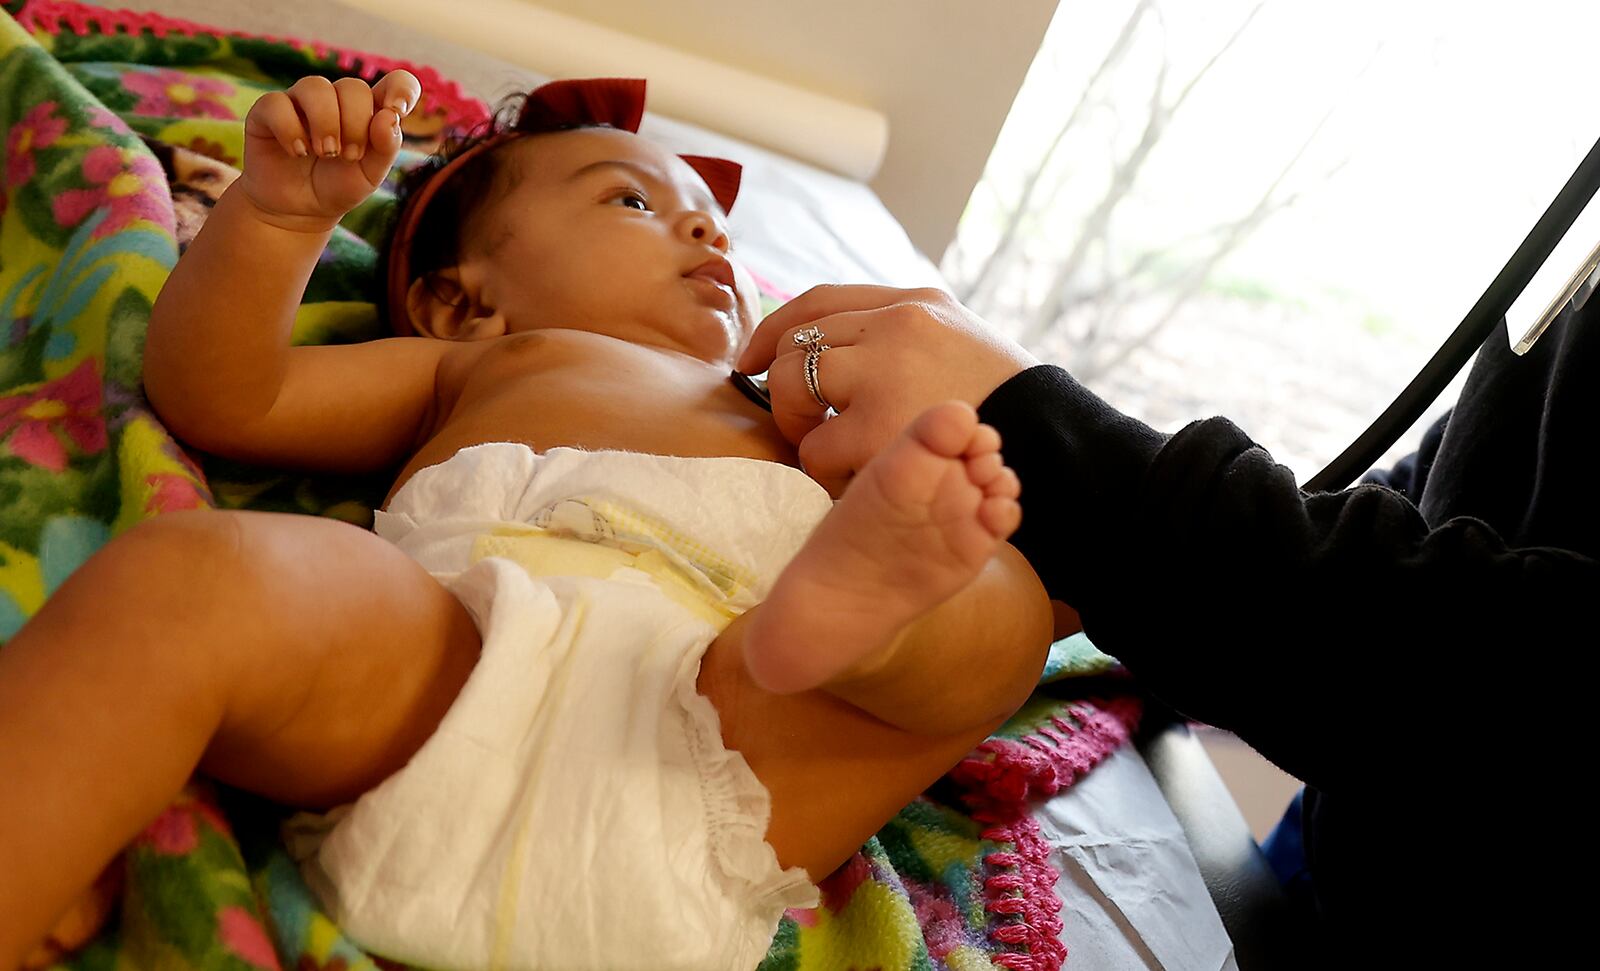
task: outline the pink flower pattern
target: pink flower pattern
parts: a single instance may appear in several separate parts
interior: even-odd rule
[[[199,834],[195,816],[175,803],[166,809],[141,834],[140,841],[162,855],[182,855],[193,851],[199,845]]]
[[[209,801],[210,796],[201,791],[186,789],[143,831],[137,842],[165,855],[182,855],[193,851],[199,846],[200,822],[204,821],[214,831],[231,838],[232,832],[227,821]]]
[[[822,880],[818,884],[824,906],[833,913],[838,913],[844,910],[860,886],[868,880],[871,875],[870,863],[859,851],[834,872]]]
[[[67,190],[57,195],[52,202],[55,219],[63,226],[74,226],[98,208],[109,208],[109,214],[95,229],[92,235],[96,239],[112,234],[136,219],[145,219],[157,224],[170,234],[175,232],[174,219],[167,183],[159,163],[147,154],[108,146],[99,146],[86,153],[82,165],[84,176],[94,185],[90,188]]]
[[[218,929],[221,940],[232,953],[247,962],[266,971],[278,971],[281,967],[271,941],[259,920],[241,906],[228,906],[218,913]]]
[[[144,506],[144,513],[153,514],[204,507],[206,503],[194,483],[184,476],[173,473],[155,473],[146,476],[145,482],[152,490]]]
[[[58,432],[62,434],[83,454],[93,454],[107,447],[107,433],[101,410],[101,384],[92,360],[85,360],[74,371],[31,392],[0,398],[0,442],[6,442],[11,453],[35,466],[58,472],[66,468],[69,454]]]
[[[123,87],[141,98],[133,110],[135,114],[186,118],[201,117],[232,119],[237,117],[233,109],[219,99],[236,93],[234,86],[224,81],[169,69],[152,71],[131,71],[122,76]]]
[[[115,113],[103,107],[98,106],[88,109],[88,118],[91,125],[107,129],[120,134],[132,134],[131,129],[122,118]]]
[[[56,101],[46,101],[38,104],[10,129],[6,143],[6,188],[14,188],[31,179],[36,170],[34,155],[36,149],[50,146],[66,132],[68,121],[55,115]]]

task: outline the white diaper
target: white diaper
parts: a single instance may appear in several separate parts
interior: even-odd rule
[[[716,710],[694,688],[703,652],[729,619],[763,599],[781,569],[832,504],[825,492],[800,471],[772,463],[738,458],[679,458],[558,448],[541,455],[520,444],[474,446],[416,474],[377,517],[376,529],[445,583],[470,611],[483,637],[482,657],[438,729],[403,770],[329,817],[298,817],[290,826],[306,878],[333,918],[359,943],[382,955],[438,969],[557,971],[648,969],[752,969],[762,960],[784,908],[815,906],[817,893],[801,868],[782,870],[765,838],[770,798],[741,755],[723,747]]]

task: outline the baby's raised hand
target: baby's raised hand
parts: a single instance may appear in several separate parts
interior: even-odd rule
[[[375,190],[387,173],[401,147],[400,119],[415,107],[422,90],[416,77],[406,70],[394,70],[371,86],[353,77],[331,82],[320,76],[305,76],[285,92],[271,92],[258,99],[246,116],[244,164],[238,186],[266,219],[291,230],[325,231]]]

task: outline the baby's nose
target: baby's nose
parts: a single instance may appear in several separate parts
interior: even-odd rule
[[[681,224],[682,231],[691,241],[711,246],[725,253],[730,246],[727,234],[710,214],[700,211],[691,211],[684,214]]]

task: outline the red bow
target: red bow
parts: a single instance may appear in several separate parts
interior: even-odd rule
[[[636,134],[644,112],[646,80],[627,78],[553,80],[529,92],[514,128],[518,133],[535,134],[601,124]],[[742,174],[742,166],[726,159],[694,155],[679,155],[703,179],[724,211],[730,211],[737,196]]]

